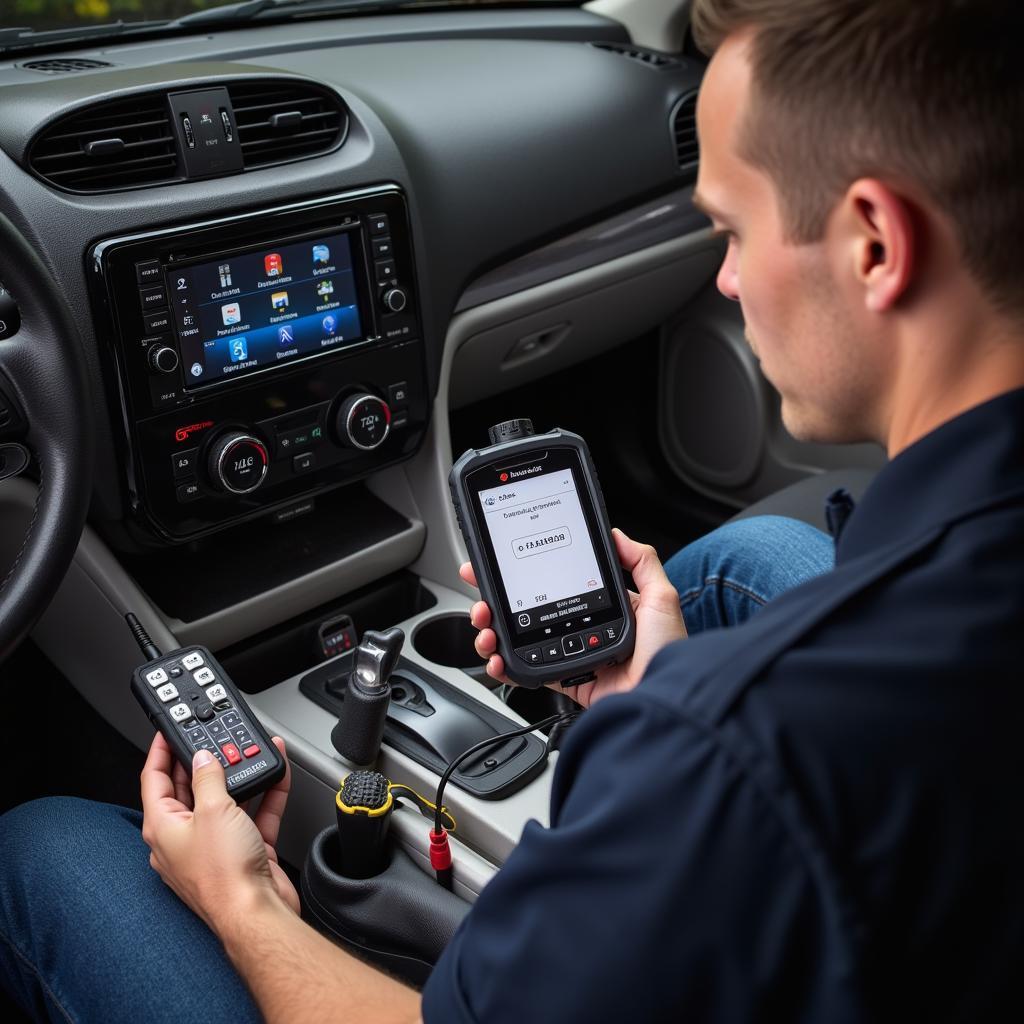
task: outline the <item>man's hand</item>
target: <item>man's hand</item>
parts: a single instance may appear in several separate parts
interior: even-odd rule
[[[636,618],[636,639],[634,655],[625,663],[597,670],[595,681],[563,689],[558,683],[547,684],[554,690],[566,693],[585,708],[609,693],[629,691],[637,685],[655,654],[663,647],[686,636],[677,592],[668,579],[653,547],[636,543],[618,529],[612,529],[612,535],[623,567],[631,573],[640,593],[628,593]],[[491,609],[481,600],[471,608],[471,623],[480,631],[475,642],[476,652],[487,661],[487,674],[501,682],[511,682],[504,675],[504,661],[497,651],[497,635],[491,627]],[[474,587],[477,583],[471,564],[467,562],[460,567],[461,577]]]
[[[290,786],[290,765],[281,781],[265,793],[253,819],[227,793],[223,769],[216,757],[204,750],[195,755],[191,784],[161,733],[155,735],[141,778],[144,819],[142,836],[151,849],[151,865],[171,889],[217,933],[227,917],[246,913],[253,904],[267,897],[283,903],[298,915],[300,907],[298,894],[278,863],[275,846]],[[273,741],[287,763],[284,740],[274,736]]]

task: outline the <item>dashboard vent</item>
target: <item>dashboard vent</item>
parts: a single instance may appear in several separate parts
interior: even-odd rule
[[[671,118],[671,128],[679,170],[689,172],[695,179],[699,160],[699,147],[696,124],[696,111],[697,93],[693,92],[682,97],[675,106]]]
[[[30,61],[20,64],[23,68],[51,75],[72,73],[113,66],[110,62],[90,59],[56,58]]]
[[[654,50],[624,44],[603,42],[589,44],[596,48],[610,52],[616,53],[655,68],[665,68],[676,67],[680,64],[676,59]]]
[[[84,193],[107,192],[181,180],[176,145],[164,95],[151,94],[96,105],[70,114],[52,123],[37,137],[30,150],[29,163],[35,174],[61,189]]]
[[[293,81],[263,81],[231,84],[227,86],[233,108],[245,169],[251,169],[284,163],[330,152],[343,142],[348,129],[348,113],[339,98],[325,89]]]

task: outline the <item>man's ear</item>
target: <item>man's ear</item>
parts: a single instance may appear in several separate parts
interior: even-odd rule
[[[865,307],[872,312],[882,312],[892,309],[909,289],[917,262],[917,228],[911,207],[906,198],[876,179],[863,178],[856,181],[850,186],[844,198],[847,226],[852,243],[853,274],[863,291]]]

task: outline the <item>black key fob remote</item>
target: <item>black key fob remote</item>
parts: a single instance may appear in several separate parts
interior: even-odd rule
[[[199,749],[206,749],[218,757],[225,771],[228,793],[240,803],[266,790],[284,776],[286,767],[284,759],[223,669],[205,647],[190,645],[138,667],[132,675],[131,689],[152,723],[163,735],[190,775],[193,756]]]

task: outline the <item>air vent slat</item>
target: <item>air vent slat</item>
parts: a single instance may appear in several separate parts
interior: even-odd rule
[[[348,128],[347,110],[335,95],[318,86],[292,81],[262,82],[228,85],[246,169],[268,166],[329,152],[338,147],[344,139]],[[276,114],[289,114],[293,111],[302,115],[291,124],[274,123]]]
[[[83,167],[94,167],[98,158],[89,156],[81,149],[73,151],[68,151],[52,154],[39,154],[34,159],[34,164],[38,165],[46,162],[60,160],[68,161],[81,160]],[[147,147],[162,143],[169,147],[172,157],[175,140],[172,136],[166,135],[154,139],[127,143],[123,146],[125,151]]]
[[[65,170],[50,172],[48,176],[52,179],[59,179],[71,174],[78,175],[83,181],[93,177],[102,177],[109,176],[113,172],[130,172],[132,168],[139,168],[148,165],[172,165],[176,162],[174,154],[160,154],[152,156],[142,157],[131,160],[118,160],[116,166],[111,162],[104,163],[96,162],[91,165]]]
[[[30,164],[35,173],[60,188],[77,192],[105,192],[182,180],[178,165],[177,143],[164,96],[150,93],[145,96],[114,100],[70,113],[54,122],[36,138],[30,152]],[[97,148],[94,144],[111,140],[111,145]]]
[[[250,142],[242,141],[243,154],[247,155],[274,147],[281,148],[297,147],[306,144],[320,144],[324,138],[335,134],[334,130],[320,130],[290,135],[286,138],[278,139],[263,139]]]
[[[620,55],[653,68],[659,69],[674,68],[680,66],[680,61],[661,52],[631,45],[607,42],[595,42],[588,44],[595,48]]]
[[[699,143],[696,127],[696,107],[697,95],[696,91],[681,98],[674,108],[671,120],[671,127],[678,168],[695,180],[699,159]]]
[[[236,115],[243,116],[254,112],[273,111],[311,105],[316,106],[322,106],[322,100],[318,97],[288,99],[272,102],[267,102],[256,104],[241,105],[235,108]]]
[[[140,131],[147,128],[158,127],[166,129],[169,121],[165,116],[154,120],[132,122],[122,119],[112,122],[109,126],[51,135],[46,138],[48,143],[82,138],[91,135],[119,135],[123,130],[130,131]]]

